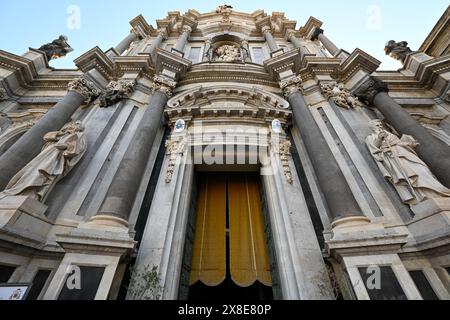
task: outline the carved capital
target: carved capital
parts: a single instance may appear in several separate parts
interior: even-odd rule
[[[287,98],[293,94],[297,92],[302,91],[302,80],[300,76],[296,76],[280,81],[279,84],[280,87],[283,92],[284,96]]]
[[[101,91],[95,87],[94,83],[90,81],[89,81],[83,76],[76,79],[68,84],[68,89],[69,91],[73,91],[81,95],[87,100],[91,99],[100,95]]]
[[[158,36],[161,36],[165,41],[168,37],[168,33],[166,28],[159,28],[157,32]]]
[[[99,98],[99,103],[100,107],[105,108],[113,105],[125,99],[128,99],[134,90],[136,84],[136,80],[120,80],[118,81],[111,81],[106,88],[105,92],[102,93]]]
[[[288,40],[292,38],[296,38],[296,31],[292,29],[288,29],[290,30],[287,30],[286,35],[286,37]]]
[[[0,101],[6,100],[8,97],[6,90],[4,88],[0,88]]]
[[[355,93],[356,96],[362,101],[370,105],[373,105],[373,102],[376,95],[382,92],[388,93],[389,91],[387,84],[380,80],[374,77],[370,77],[369,80],[364,83]]]
[[[188,25],[184,25],[182,28],[182,32],[184,33],[188,33],[189,34],[193,31],[192,27]]]
[[[362,106],[358,98],[354,97],[352,93],[347,89],[345,87],[342,83],[338,83],[334,81],[330,82],[321,84],[321,88],[323,93],[326,98],[332,99],[337,106],[348,109],[352,109]]]
[[[320,35],[324,33],[324,30],[320,28],[316,28],[312,34],[311,36],[311,40],[314,41],[318,39]]]
[[[156,75],[153,80],[152,92],[154,93],[158,91],[163,93],[169,98],[171,97],[173,93],[173,89],[175,88],[177,84],[176,81],[161,75]]]
[[[289,162],[289,159],[291,155],[291,149],[292,145],[290,141],[286,141],[274,143],[272,145],[272,151],[279,154],[283,172],[289,184],[293,184],[293,178]]]
[[[264,35],[268,33],[272,33],[272,30],[270,26],[265,26],[261,28],[261,30]]]

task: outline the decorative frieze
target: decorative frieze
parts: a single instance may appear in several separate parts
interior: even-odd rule
[[[356,96],[362,101],[371,105],[373,104],[373,101],[376,95],[382,92],[388,93],[389,91],[387,84],[380,80],[374,77],[370,77],[370,79],[363,84],[361,86],[355,93]]]
[[[179,155],[183,155],[186,149],[188,142],[187,136],[184,136],[177,139],[173,138],[166,141],[166,156],[170,156],[166,174],[166,180],[165,178],[166,183],[171,183]]]
[[[331,82],[321,84],[321,88],[323,93],[327,98],[331,98],[337,106],[348,109],[352,109],[362,106],[361,102],[355,97],[353,95],[349,90],[345,88],[344,84],[333,81]]]
[[[119,80],[117,81],[111,81],[106,88],[106,91],[101,94],[99,98],[99,107],[106,108],[115,104],[125,99],[128,99],[134,90],[137,81],[131,80]]]
[[[94,83],[88,80],[82,76],[76,79],[68,84],[68,90],[76,92],[81,95],[87,100],[89,100],[100,95],[101,91],[95,87]]]

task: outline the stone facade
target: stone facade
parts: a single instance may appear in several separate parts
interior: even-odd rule
[[[0,50],[0,191],[4,190],[14,176],[41,153],[46,133],[60,131],[67,123],[81,121],[87,145],[82,157],[65,177],[56,179],[41,202],[26,193],[0,197],[0,266],[11,271],[6,281],[17,283],[35,282],[39,271],[50,271],[35,298],[53,300],[73,297],[95,299],[137,299],[139,295],[125,289],[130,279],[127,269],[134,265],[132,284],[150,266],[156,274],[157,284],[151,288],[154,299],[181,299],[180,284],[182,280],[192,211],[196,204],[197,171],[259,171],[272,252],[273,273],[277,275],[277,298],[295,300],[400,298],[425,300],[424,286],[429,286],[437,299],[450,299],[450,198],[446,192],[450,186],[450,57],[448,50],[450,10],[446,12],[419,51],[402,51],[403,68],[397,71],[377,71],[381,62],[359,48],[349,54],[326,37],[320,20],[312,17],[301,27],[278,11],[270,15],[261,10],[248,14],[223,5],[212,12],[171,12],[153,27],[140,15],[131,21],[132,31],[117,47],[104,51],[96,47],[75,59],[77,71],[56,70],[48,66],[48,59],[62,56],[33,49],[21,56]],[[369,150],[365,141],[372,133],[370,124],[378,118],[392,137],[413,137],[410,152],[429,168],[420,173],[402,165],[404,155],[396,153],[383,134],[374,143],[380,150]],[[425,184],[431,178],[439,192],[408,204],[399,192],[406,189],[413,194]],[[70,276],[88,277],[96,285],[73,292],[65,290]],[[400,168],[387,179],[378,162],[380,152]],[[367,275],[381,276],[381,289],[374,288],[365,280]],[[399,289],[382,281],[388,272],[398,281]],[[55,150],[67,151],[67,146],[56,144]],[[227,132],[233,132],[233,140],[227,140]],[[425,283],[417,280],[418,275],[426,279]]]

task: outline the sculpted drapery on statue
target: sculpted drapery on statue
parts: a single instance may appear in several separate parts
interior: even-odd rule
[[[66,124],[60,131],[47,133],[44,137],[45,144],[40,154],[36,157],[12,178],[5,190],[0,195],[0,199],[10,196],[28,196],[41,202],[45,201],[45,197],[58,181],[65,177],[80,160],[83,156],[86,150],[86,143],[83,125],[78,121]]]
[[[404,135],[400,138],[384,129],[382,122],[379,120],[370,121],[370,126],[374,133],[366,138],[366,143],[385,178],[394,185],[402,200],[405,204],[414,205],[428,199],[443,197],[450,197],[450,190],[441,184],[436,178],[425,163],[419,158],[414,149],[418,146],[418,142],[410,135]]]
[[[73,51],[73,48],[67,43],[68,39],[67,36],[61,35],[59,38],[50,43],[44,45],[39,48],[39,50],[44,51],[48,60],[56,59],[62,57],[66,56],[69,53]]]

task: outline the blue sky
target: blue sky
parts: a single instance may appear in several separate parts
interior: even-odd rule
[[[69,43],[76,50],[64,58],[52,61],[51,65],[58,68],[75,68],[73,60],[96,45],[105,50],[116,45],[130,30],[129,21],[139,14],[143,14],[149,24],[156,25],[156,20],[166,17],[168,11],[179,11],[183,13],[191,8],[201,12],[209,12],[226,1],[204,0],[193,0],[189,1],[173,0],[168,1],[134,0],[41,0],[37,1],[23,0],[2,0],[2,9],[0,15],[0,49],[22,55],[30,47],[36,48],[64,34],[69,37]],[[298,28],[305,23],[310,15],[323,21],[326,35],[338,46],[350,52],[357,47],[369,53],[383,62],[380,69],[395,70],[401,67],[398,62],[384,55],[383,46],[388,40],[407,41],[413,50],[418,49],[449,4],[448,0],[413,1],[409,0],[323,0],[310,1],[298,0],[257,1],[229,0],[225,2],[234,6],[235,10],[251,13],[258,9],[262,9],[269,13],[276,11],[284,11],[289,19],[298,21]],[[74,6],[80,10],[80,25],[70,23],[70,11]]]

